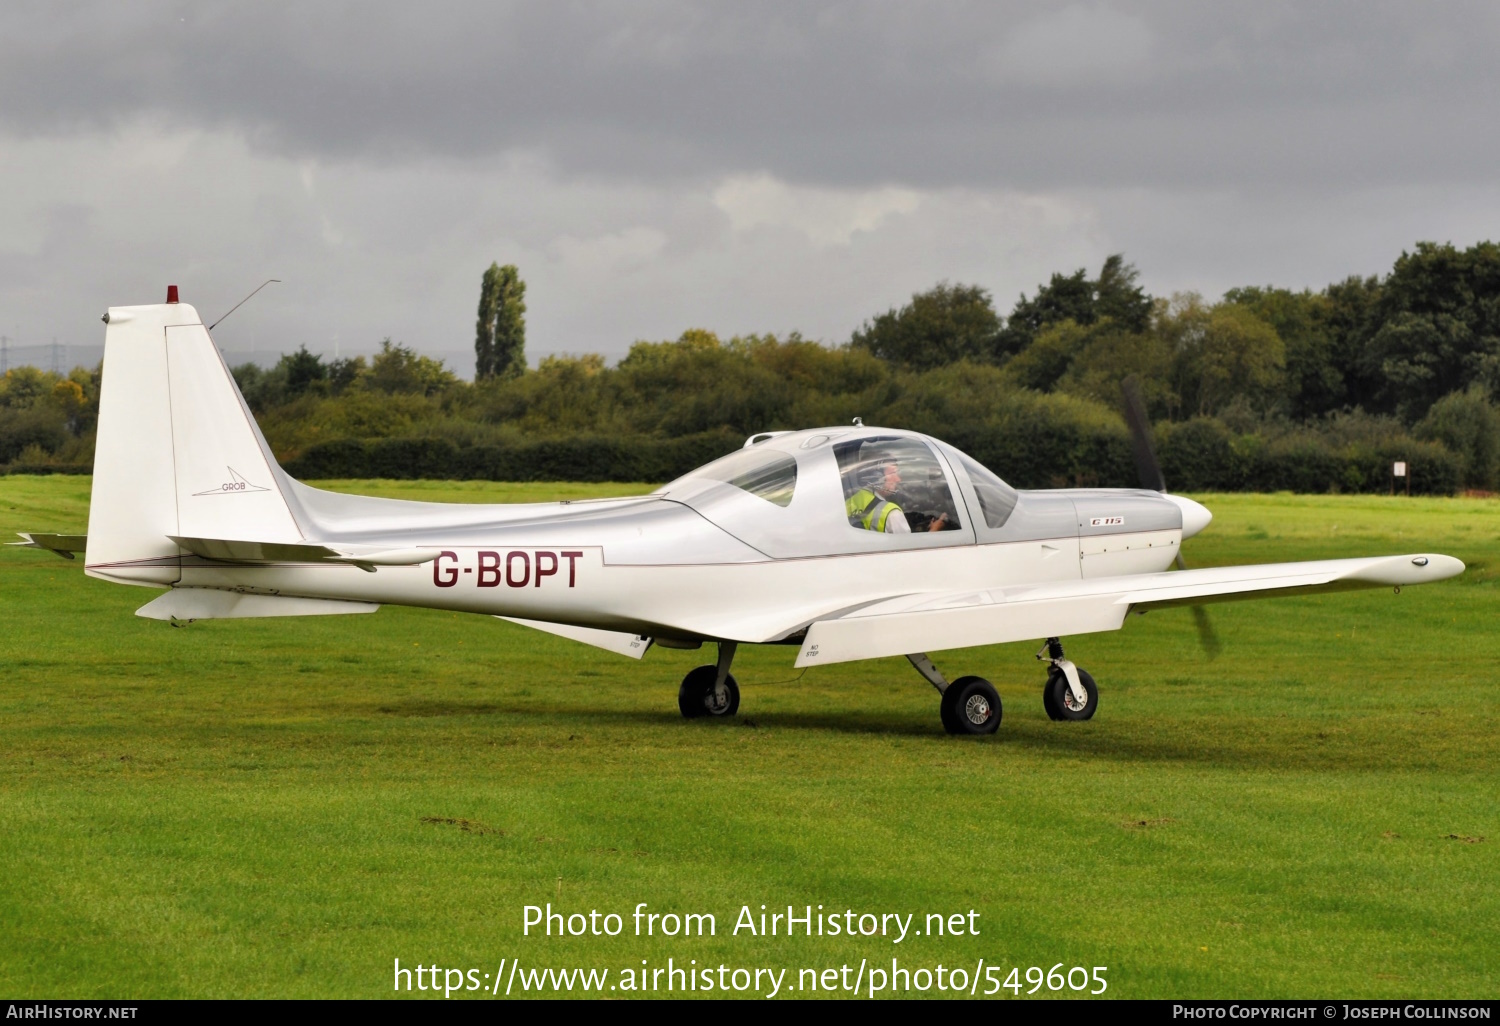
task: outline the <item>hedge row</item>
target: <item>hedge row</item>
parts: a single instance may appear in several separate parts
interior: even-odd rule
[[[1386,493],[1391,487],[1393,462],[1406,461],[1413,494],[1453,495],[1461,487],[1462,460],[1441,444],[1400,438],[1335,448],[1317,435],[1294,435],[1268,442],[1258,436],[1235,436],[1220,421],[1198,419],[1166,427],[1160,434],[1158,449],[1164,476],[1172,490],[1325,493],[1330,491]]]
[[[513,446],[480,445],[461,447],[442,439],[339,440],[312,446],[284,469],[299,479],[339,478],[468,479],[515,481],[668,481],[740,447],[744,438],[725,430],[672,439],[582,436],[529,442]]]
[[[509,481],[667,481],[740,447],[744,439],[725,430],[672,439],[586,436],[528,442],[513,446],[459,446],[442,439],[341,440],[313,446],[285,467],[296,478],[475,479]],[[1407,461],[1414,494],[1454,494],[1461,485],[1461,460],[1441,444],[1401,439],[1335,449],[1316,435],[1291,436],[1268,442],[1257,436],[1236,436],[1218,421],[1198,420],[1163,427],[1158,437],[1158,451],[1168,486],[1177,491],[1387,492],[1393,461]],[[952,442],[1020,488],[1081,486],[1130,487],[1138,485],[1128,440],[1123,432],[1081,424],[1031,426],[1021,423],[954,431]],[[9,473],[90,473],[89,465],[13,464],[3,469]]]
[[[728,432],[713,432],[673,439],[583,436],[525,443],[517,446],[458,446],[440,439],[343,440],[314,446],[285,468],[295,477],[306,479],[342,477],[468,479],[523,481],[667,481],[739,447],[744,439]],[[1385,492],[1389,489],[1391,464],[1399,459],[1409,464],[1414,494],[1452,494],[1460,488],[1460,460],[1440,444],[1405,440],[1335,449],[1318,436],[1295,436],[1268,442],[1257,436],[1236,436],[1217,421],[1199,420],[1171,426],[1161,432],[1158,448],[1168,486],[1179,491]],[[1055,424],[1056,430],[1028,430],[1023,424],[954,432],[953,442],[1020,488],[1081,486],[1132,487],[1138,484],[1128,439],[1122,431]]]
[[[47,463],[41,464],[14,463],[0,467],[0,474],[49,475],[55,474],[66,475],[92,475],[93,468],[92,464],[69,464]]]

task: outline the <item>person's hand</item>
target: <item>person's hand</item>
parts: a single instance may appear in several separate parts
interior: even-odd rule
[[[943,530],[948,520],[947,514],[944,513],[931,520],[928,526],[928,532],[934,532]]]

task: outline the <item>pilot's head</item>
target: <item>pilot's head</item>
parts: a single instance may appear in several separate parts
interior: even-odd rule
[[[899,464],[894,451],[882,446],[874,446],[861,451],[862,472],[862,486],[881,494],[888,495],[899,490],[902,482]]]

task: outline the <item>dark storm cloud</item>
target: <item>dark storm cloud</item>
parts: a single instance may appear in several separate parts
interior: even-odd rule
[[[1310,188],[1490,181],[1500,146],[1491,125],[1500,79],[1500,10],[1489,4],[1248,4],[574,3],[438,5],[395,3],[5,5],[0,15],[0,128],[18,136],[93,131],[151,116],[176,126],[238,131],[262,151],[290,157],[401,164],[418,156],[465,159],[521,149],[541,152],[563,174],[651,179],[764,170],[788,180],[839,185],[895,181],[921,186]]]

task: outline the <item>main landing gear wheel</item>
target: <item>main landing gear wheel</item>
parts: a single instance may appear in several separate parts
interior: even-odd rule
[[[684,677],[679,690],[679,709],[684,717],[690,719],[702,717],[732,717],[737,712],[740,701],[739,689],[733,676],[726,673],[722,689],[715,689],[719,669],[714,665],[703,665],[692,670]]]
[[[965,676],[951,683],[942,694],[940,709],[943,726],[952,735],[984,735],[996,732],[1002,719],[1002,706],[1000,696],[988,680],[975,676]]]
[[[1061,721],[1075,721],[1092,719],[1098,704],[1098,688],[1092,676],[1081,668],[1077,668],[1078,679],[1086,694],[1081,705],[1074,695],[1063,671],[1056,666],[1050,670],[1043,692],[1044,707],[1050,719]]]

